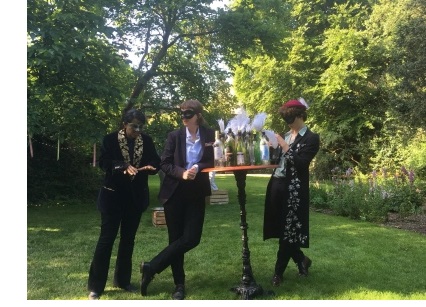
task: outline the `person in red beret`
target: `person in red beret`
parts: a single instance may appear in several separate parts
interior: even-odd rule
[[[283,281],[283,275],[288,265],[290,258],[296,263],[299,276],[308,276],[308,270],[312,262],[300,249],[309,247],[309,166],[319,149],[320,140],[319,135],[311,131],[305,124],[308,106],[301,97],[299,100],[289,100],[279,108],[280,115],[290,130],[282,136],[276,133],[276,136],[280,147],[278,167],[274,169],[267,186],[265,201],[263,236],[264,240],[275,238],[279,238],[279,245],[277,253],[274,274],[272,280],[273,286],[279,286]]]

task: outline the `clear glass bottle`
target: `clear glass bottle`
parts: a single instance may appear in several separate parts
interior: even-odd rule
[[[248,157],[249,165],[255,165],[255,164],[254,141],[253,133],[250,130],[247,134],[247,143]]]
[[[229,129],[227,135],[224,146],[225,150],[225,166],[234,166],[236,165],[236,161],[235,140],[231,129]]]
[[[265,134],[265,132],[262,132],[262,136],[260,142],[260,146],[261,160],[263,165],[269,165],[270,163],[270,162],[269,142]]]
[[[224,145],[220,137],[220,133],[219,131],[215,131],[215,141],[213,147],[214,145],[214,163],[215,167],[223,167],[224,165]]]
[[[242,166],[245,165],[244,148],[244,142],[243,137],[241,131],[238,131],[237,135],[236,146],[237,162],[236,160],[238,166]]]

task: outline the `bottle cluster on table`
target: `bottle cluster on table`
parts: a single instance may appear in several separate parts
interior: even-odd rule
[[[264,133],[258,133],[254,131],[245,132],[239,131],[235,134],[232,129],[228,129],[227,133],[221,133],[218,131],[215,132],[214,155],[215,159],[215,167],[259,165],[270,165],[270,154],[269,141]]]

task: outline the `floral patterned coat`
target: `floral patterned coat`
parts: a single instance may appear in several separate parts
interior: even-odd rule
[[[319,149],[320,140],[319,135],[307,129],[303,136],[299,134],[290,148],[283,156],[286,160],[286,177],[278,180],[285,180],[285,192],[280,203],[273,203],[270,199],[272,176],[267,186],[265,202],[263,236],[264,240],[272,238],[280,238],[295,243],[299,243],[299,247],[309,247],[309,166]]]

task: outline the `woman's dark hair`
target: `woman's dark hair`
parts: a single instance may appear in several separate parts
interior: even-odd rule
[[[132,108],[124,113],[122,122],[125,124],[132,122],[133,119],[137,119],[143,126],[146,122],[146,118],[142,111],[135,109]]]
[[[279,112],[282,118],[284,119],[284,117],[302,117],[305,122],[307,119],[307,113],[305,108],[295,107],[280,107]]]
[[[180,106],[181,109],[192,109],[197,115],[197,121],[198,125],[201,125],[206,124],[205,120],[202,114],[203,109],[203,105],[197,100],[191,99],[192,100],[187,100],[183,102]]]

